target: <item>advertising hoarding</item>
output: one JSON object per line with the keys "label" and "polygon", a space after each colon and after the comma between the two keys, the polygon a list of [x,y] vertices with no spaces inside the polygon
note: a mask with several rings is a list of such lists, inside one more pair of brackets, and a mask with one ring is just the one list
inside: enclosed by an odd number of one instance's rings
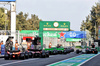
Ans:
{"label": "advertising hoarding", "polygon": [[[86,32],[84,31],[67,31],[62,33],[64,33],[64,38],[86,38]],[[62,37],[62,36],[61,35],[61,37]]]}
{"label": "advertising hoarding", "polygon": [[[52,37],[65,38],[86,38],[86,32],[82,31],[62,31],[64,32],[58,31],[43,31],[43,36],[46,37]],[[20,33],[29,34],[33,34],[35,37],[35,35],[39,35],[39,31],[37,30],[24,30],[20,31]]]}

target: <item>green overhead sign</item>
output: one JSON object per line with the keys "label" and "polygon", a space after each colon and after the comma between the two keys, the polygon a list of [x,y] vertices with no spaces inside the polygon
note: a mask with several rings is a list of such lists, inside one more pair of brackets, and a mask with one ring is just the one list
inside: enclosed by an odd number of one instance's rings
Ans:
{"label": "green overhead sign", "polygon": [[81,41],[81,39],[79,38],[66,38],[66,41]]}
{"label": "green overhead sign", "polygon": [[[68,21],[40,21],[39,26],[39,37],[41,37],[41,45],[43,49],[43,35],[44,31],[70,31],[70,22]],[[49,34],[49,36],[50,36],[50,35]]]}
{"label": "green overhead sign", "polygon": [[68,21],[41,21],[43,24],[43,28],[66,28],[70,29],[70,22]]}

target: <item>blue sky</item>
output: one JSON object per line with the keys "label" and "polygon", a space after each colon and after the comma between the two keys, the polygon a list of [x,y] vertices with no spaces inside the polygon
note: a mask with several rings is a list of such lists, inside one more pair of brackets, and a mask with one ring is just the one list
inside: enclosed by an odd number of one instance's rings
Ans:
{"label": "blue sky", "polygon": [[[90,14],[91,7],[94,5],[95,5],[96,2],[98,2],[98,0],[17,0],[16,3],[16,10],[17,14],[21,11],[25,13],[29,13],[29,19],[31,14],[35,14],[39,16],[38,17],[44,21],[56,21],[54,20],[59,21],[70,21],[71,25],[71,29],[76,30],[74,31],[79,31],[80,29],[81,24],[82,20],[85,20],[85,17]],[[6,6],[5,6],[5,7],[9,8]],[[3,7],[2,5],[1,7]]]}

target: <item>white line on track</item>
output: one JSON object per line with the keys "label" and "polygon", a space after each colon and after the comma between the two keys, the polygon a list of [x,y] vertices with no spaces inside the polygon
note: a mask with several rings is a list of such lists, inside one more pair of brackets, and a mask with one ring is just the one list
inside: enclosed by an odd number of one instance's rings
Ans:
{"label": "white line on track", "polygon": [[[100,53],[94,56],[93,57],[78,65],[78,66],[81,66],[82,64],[86,63],[86,62],[99,55]],[[61,61],[55,62],[45,66],[49,66],[53,64],[58,63],[65,60],[61,60]],[[77,57],[77,56],[71,57],[71,58]],[[83,54],[81,54],[82,56]],[[70,58],[68,58],[69,60]],[[67,60],[67,59],[64,59]],[[79,56],[79,55],[78,56]]]}
{"label": "white line on track", "polygon": [[[34,59],[28,59],[20,61],[17,61],[9,63],[1,64],[0,66],[4,66],[12,64],[19,63],[27,61],[36,60],[41,58],[36,58]],[[55,57],[53,56],[48,56],[51,57]]]}
{"label": "white line on track", "polygon": [[[45,66],[49,66],[53,64],[58,63],[65,60],[58,61]],[[71,58],[77,57],[77,56],[71,57]],[[70,58],[68,58],[64,60],[70,59]],[[82,56],[83,54],[81,54]],[[79,56],[79,55],[78,56]]]}
{"label": "white line on track", "polygon": [[96,55],[87,60],[77,66],[80,66],[87,62],[93,58],[99,55],[100,53]]}

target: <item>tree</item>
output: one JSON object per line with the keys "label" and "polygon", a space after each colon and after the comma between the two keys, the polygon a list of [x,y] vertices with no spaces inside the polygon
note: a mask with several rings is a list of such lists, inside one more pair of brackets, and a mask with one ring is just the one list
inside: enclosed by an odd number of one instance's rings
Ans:
{"label": "tree", "polygon": [[38,30],[39,28],[39,22],[42,21],[42,20],[37,17],[39,16],[37,16],[34,14],[35,15],[31,14],[31,19],[29,19],[26,21],[30,23],[31,30]]}
{"label": "tree", "polygon": [[[31,14],[31,18],[28,18],[28,13],[23,14],[23,12],[19,12],[16,16],[16,30],[38,30],[39,28],[39,21],[40,23],[41,19],[39,19],[37,15],[33,14]],[[4,8],[0,8],[0,30],[4,30],[5,28],[5,23],[7,26],[7,30],[10,30],[11,29],[10,25],[11,27],[11,12],[9,11],[7,12],[7,16],[4,12]]]}
{"label": "tree", "polygon": [[0,30],[4,30],[5,28],[5,24],[8,24],[9,19],[8,21],[7,18],[7,17],[5,13],[4,12],[4,8],[0,8]]}
{"label": "tree", "polygon": [[[90,31],[91,32],[91,36],[95,37],[96,36],[95,40],[96,39],[98,38],[98,27],[100,24],[100,3],[96,3],[96,6],[93,6],[91,12],[92,13],[85,18],[87,19],[83,21],[85,21],[86,29]],[[83,27],[84,26],[81,26],[81,30]],[[96,35],[95,33],[96,31]],[[82,22],[82,24],[83,24],[83,23]]]}

